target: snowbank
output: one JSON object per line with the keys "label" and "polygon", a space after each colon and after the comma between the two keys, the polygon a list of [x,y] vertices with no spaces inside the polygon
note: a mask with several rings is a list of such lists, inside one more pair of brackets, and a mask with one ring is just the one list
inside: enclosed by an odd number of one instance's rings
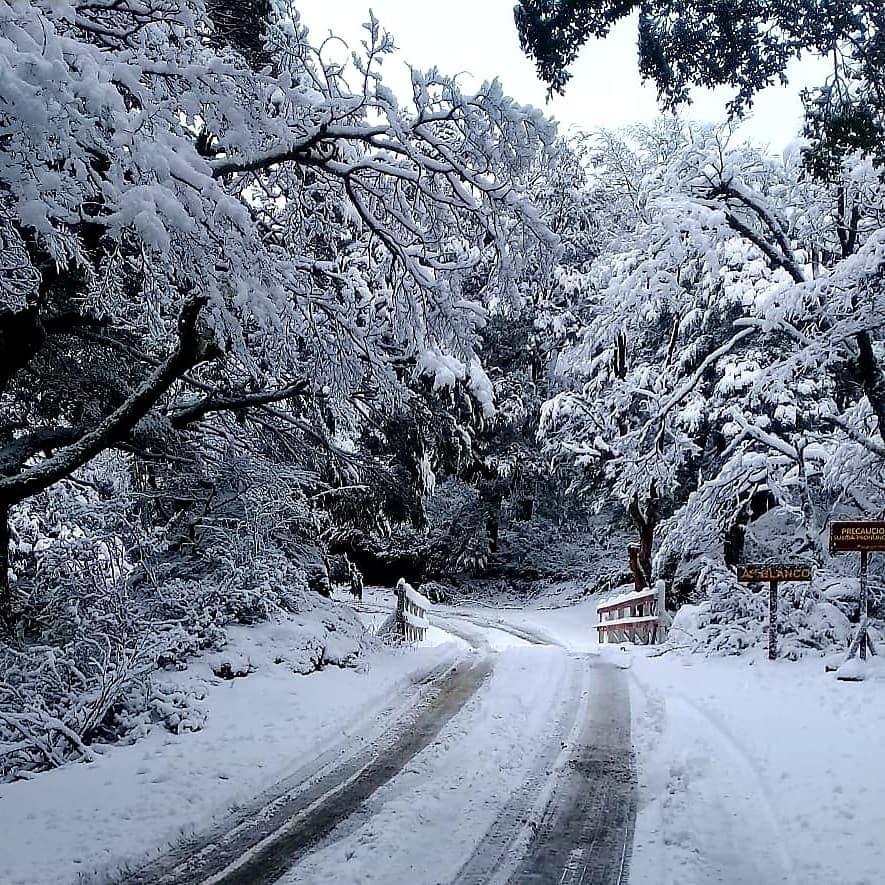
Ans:
{"label": "snowbank", "polygon": [[0,818],[3,822],[3,837],[0,841],[0,877],[5,885],[60,885],[151,858],[184,834],[204,829],[215,818],[223,818],[232,805],[251,797],[372,720],[387,699],[408,690],[413,678],[462,652],[450,643],[402,653],[369,654],[360,670],[329,668],[306,677],[293,672],[291,653],[302,654],[297,624],[267,624],[248,628],[230,628],[231,643],[222,655],[238,668],[255,671],[242,678],[222,679],[212,673],[213,658],[198,659],[186,672],[169,675],[204,695],[208,716],[203,731],[175,735],[158,728],[132,746],[104,746],[96,763],[73,765],[38,775],[34,780],[0,785]]}
{"label": "snowbank", "polygon": [[630,881],[635,885],[677,885],[794,883],[798,885],[871,885],[882,881],[885,868],[885,804],[885,770],[880,757],[885,724],[885,669],[860,684],[841,683],[825,672],[822,658],[770,663],[756,653],[728,659],[669,654],[655,659],[634,652],[633,687],[634,738],[640,775],[640,805]]}

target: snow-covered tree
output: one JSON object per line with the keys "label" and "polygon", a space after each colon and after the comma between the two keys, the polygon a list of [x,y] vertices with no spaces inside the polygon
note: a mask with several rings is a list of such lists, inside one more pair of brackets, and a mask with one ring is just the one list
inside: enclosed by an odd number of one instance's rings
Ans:
{"label": "snow-covered tree", "polygon": [[[144,678],[156,665],[177,666],[192,652],[223,645],[225,624],[250,622],[282,609],[318,610],[303,667],[346,660],[361,641],[359,624],[323,607],[324,552],[339,490],[390,478],[395,471],[364,444],[373,416],[402,408],[422,384],[460,385],[480,412],[493,407],[476,343],[492,306],[521,300],[517,283],[530,265],[542,275],[558,250],[557,240],[528,198],[540,157],[554,150],[555,129],[540,112],[517,105],[492,81],[470,95],[439,71],[413,71],[411,96],[404,103],[383,84],[380,70],[394,43],[373,17],[366,24],[364,40],[347,63],[333,56],[327,42],[314,47],[294,8],[283,2],[13,0],[0,8],[0,551],[0,655],[7,681],[0,696],[0,740],[11,749],[0,774],[89,756],[88,741],[149,714],[178,729],[190,720],[181,700],[152,696]],[[363,507],[364,520],[389,518],[389,500],[376,512]]]}
{"label": "snow-covered tree", "polygon": [[[657,568],[671,571],[681,561],[697,579],[702,560],[722,572],[738,553],[746,526],[770,507],[778,507],[799,541],[791,552],[822,558],[820,535],[829,514],[872,504],[870,474],[882,475],[881,379],[882,255],[879,243],[880,184],[869,162],[847,158],[840,181],[827,185],[811,179],[798,151],[781,160],[730,142],[725,131],[685,129],[670,123],[662,129],[635,131],[620,139],[609,134],[601,139],[597,171],[619,219],[609,242],[585,276],[583,309],[591,314],[576,342],[561,353],[557,368],[564,389],[545,406],[542,430],[554,459],[583,471],[579,484],[595,477],[610,486],[640,533],[631,561],[638,584],[651,580],[653,543],[660,542]],[[848,475],[840,468],[860,461],[871,472]],[[676,145],[669,158],[657,149],[663,137]]]}
{"label": "snow-covered tree", "polygon": [[554,91],[563,92],[570,78],[569,68],[588,39],[606,39],[614,24],[636,13],[639,70],[642,77],[655,82],[662,104],[671,110],[690,101],[690,88],[725,86],[732,90],[731,113],[742,114],[761,90],[775,83],[786,84],[788,63],[803,55],[816,55],[830,62],[831,72],[818,88],[803,91],[806,115],[805,133],[814,141],[806,163],[816,176],[828,181],[838,176],[843,157],[859,151],[882,165],[885,160],[882,147],[885,130],[885,99],[881,86],[884,74],[885,16],[878,0],[795,0],[792,4],[767,0],[713,3],[696,0],[596,0],[520,0],[514,11],[522,48],[535,61],[540,76]]}
{"label": "snow-covered tree", "polygon": [[[401,361],[431,353],[472,366],[475,334],[484,321],[484,294],[511,298],[528,240],[556,243],[525,199],[528,172],[552,140],[552,129],[538,112],[518,107],[493,81],[471,96],[439,72],[414,72],[411,101],[404,107],[380,80],[380,62],[394,44],[373,18],[362,47],[347,68],[312,47],[294,9],[275,4],[263,43],[274,64],[256,71],[251,60],[213,37],[213,24],[201,2],[77,3],[14,1],[0,9],[0,112],[5,132],[0,147],[0,297],[0,395],[3,405],[0,492],[0,577],[7,583],[7,514],[12,507],[65,478],[108,447],[144,452],[146,440],[199,425],[208,415],[280,404],[284,408],[319,393],[352,416],[357,390],[395,390]],[[9,627],[11,603],[4,589],[0,606]]]}

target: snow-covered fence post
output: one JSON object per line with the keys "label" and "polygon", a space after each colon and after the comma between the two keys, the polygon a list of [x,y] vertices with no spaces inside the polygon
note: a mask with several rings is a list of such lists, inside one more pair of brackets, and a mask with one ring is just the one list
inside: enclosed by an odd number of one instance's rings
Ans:
{"label": "snow-covered fence post", "polygon": [[662,641],[670,626],[670,618],[666,610],[666,585],[664,580],[658,579],[655,584],[655,588],[657,596],[655,613],[658,618],[658,622],[655,628],[655,634],[652,641]]}
{"label": "snow-covered fence post", "polygon": [[398,582],[396,590],[397,596],[397,606],[395,616],[396,630],[405,641],[423,641],[429,624],[427,613],[431,606],[430,601],[401,578]]}
{"label": "snow-covered fence post", "polygon": [[396,594],[397,600],[396,604],[395,621],[396,631],[401,637],[405,638],[405,606],[406,582],[401,578],[398,582],[396,589]]}
{"label": "snow-covered fence post", "polygon": [[769,660],[776,660],[777,656],[777,626],[778,614],[777,610],[778,592],[778,582],[772,579],[769,583],[769,617],[768,640],[768,656]]}

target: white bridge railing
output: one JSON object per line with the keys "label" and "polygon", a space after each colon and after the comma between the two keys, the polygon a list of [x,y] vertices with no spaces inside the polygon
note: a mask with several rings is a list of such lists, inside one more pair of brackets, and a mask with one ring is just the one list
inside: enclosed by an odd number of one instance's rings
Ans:
{"label": "white bridge railing", "polygon": [[430,624],[427,618],[428,611],[432,607],[432,603],[401,578],[396,586],[397,604],[395,615],[395,623],[396,631],[405,641],[423,641]]}
{"label": "white bridge railing", "polygon": [[597,606],[598,622],[596,627],[600,644],[615,642],[628,642],[638,644],[653,644],[663,639],[666,623],[663,593],[663,582],[658,582],[658,586],[639,591],[635,591],[613,598],[605,600]]}

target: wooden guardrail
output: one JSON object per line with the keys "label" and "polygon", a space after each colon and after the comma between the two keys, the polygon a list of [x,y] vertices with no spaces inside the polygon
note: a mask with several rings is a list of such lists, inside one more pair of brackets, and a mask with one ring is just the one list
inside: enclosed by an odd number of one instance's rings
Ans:
{"label": "wooden guardrail", "polygon": [[395,624],[397,633],[406,641],[423,641],[430,625],[427,616],[429,610],[432,606],[431,602],[401,578],[396,586],[397,604],[395,615]]}
{"label": "wooden guardrail", "polygon": [[639,644],[653,644],[663,639],[665,618],[663,595],[663,586],[628,593],[603,601],[597,607],[598,621],[597,626],[599,643],[624,642]]}

